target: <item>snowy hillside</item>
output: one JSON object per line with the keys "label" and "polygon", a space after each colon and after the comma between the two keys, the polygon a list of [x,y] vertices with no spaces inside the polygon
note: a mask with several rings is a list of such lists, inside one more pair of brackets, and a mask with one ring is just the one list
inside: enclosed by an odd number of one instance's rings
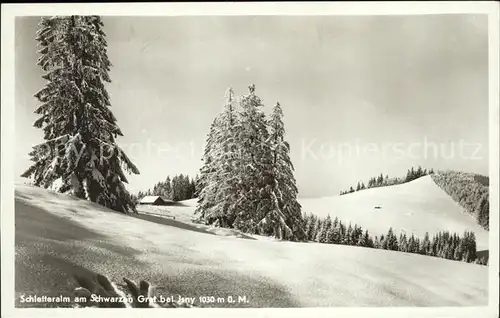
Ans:
{"label": "snowy hillside", "polygon": [[431,235],[436,232],[446,230],[460,234],[467,230],[473,231],[476,236],[478,250],[488,249],[488,232],[479,226],[473,217],[463,212],[462,208],[448,195],[434,183],[430,176],[426,176],[411,182],[399,185],[369,189],[341,196],[312,199],[300,199],[303,211],[325,217],[329,214],[333,217],[337,216],[340,220],[356,223],[366,229],[374,235],[386,234],[391,225],[398,235],[400,230],[410,234],[413,232],[416,236],[423,238],[426,231]]}
{"label": "snowy hillside", "polygon": [[[249,302],[209,304],[204,306],[281,307],[306,306],[480,306],[488,304],[488,267],[405,253],[328,244],[298,243],[245,239],[212,233],[187,222],[181,215],[188,217],[193,210],[193,205],[189,203],[173,208],[177,219],[165,222],[152,218],[147,220],[116,213],[89,202],[27,186],[17,186],[15,191],[16,251],[16,272],[15,283],[17,306],[21,294],[45,294],[52,295],[69,294],[76,285],[70,277],[75,273],[86,275],[101,273],[117,281],[126,276],[134,280],[146,279],[159,286],[158,291],[166,295],[180,295],[188,297],[207,296],[245,296]],[[386,213],[387,223],[399,220],[386,211],[396,210],[402,199],[393,199],[375,194],[383,189],[361,193],[374,199],[365,206],[377,203],[384,207],[376,213]],[[411,206],[426,205],[410,195]],[[437,200],[446,206],[446,200]],[[418,211],[409,209],[402,213]],[[437,206],[427,211],[436,211]],[[452,213],[451,209],[442,213]],[[405,191],[398,190],[401,196]]]}

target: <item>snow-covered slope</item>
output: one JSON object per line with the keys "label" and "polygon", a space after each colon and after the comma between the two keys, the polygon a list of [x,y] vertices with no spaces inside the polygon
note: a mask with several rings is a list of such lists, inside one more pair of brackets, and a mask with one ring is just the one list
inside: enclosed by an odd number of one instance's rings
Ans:
{"label": "snow-covered slope", "polygon": [[[209,304],[205,306],[281,307],[300,306],[479,306],[487,304],[488,267],[418,255],[381,250],[325,244],[280,242],[269,240],[255,240],[217,235],[180,221],[163,224],[158,219],[147,220],[115,213],[89,202],[27,186],[18,186],[15,193],[16,243],[16,267],[15,288],[19,306],[19,295],[68,295],[76,284],[70,277],[75,273],[87,275],[101,273],[116,281],[126,276],[134,280],[147,279],[158,286],[158,291],[166,295],[190,297],[204,296],[227,297],[246,296],[248,302]],[[192,208],[188,204],[184,207],[187,215]],[[51,306],[46,303],[34,305]]]}
{"label": "snow-covered slope", "polygon": [[[407,183],[393,186],[369,189],[341,196],[300,200],[304,212],[326,217],[329,213],[331,217],[337,216],[341,221],[356,223],[366,229],[374,235],[386,234],[390,226],[398,233],[404,231],[409,234],[413,233],[417,236],[423,238],[426,231],[431,235],[439,231],[446,230],[460,234],[467,230],[473,231],[476,236],[478,250],[488,249],[488,232],[479,226],[473,217],[463,212],[462,208],[448,195],[434,183],[430,176],[426,176]],[[377,205],[381,209],[374,209]]]}

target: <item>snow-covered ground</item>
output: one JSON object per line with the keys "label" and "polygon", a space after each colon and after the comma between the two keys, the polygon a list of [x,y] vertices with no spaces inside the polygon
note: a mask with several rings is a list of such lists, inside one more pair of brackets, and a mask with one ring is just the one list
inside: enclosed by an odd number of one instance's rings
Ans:
{"label": "snow-covered ground", "polygon": [[[307,306],[482,306],[488,303],[488,267],[418,255],[390,251],[326,244],[281,242],[270,240],[245,239],[215,231],[188,221],[193,210],[193,202],[186,202],[184,206],[171,207],[169,213],[176,215],[176,219],[141,214],[137,218],[116,213],[92,203],[28,186],[17,186],[15,194],[16,202],[16,298],[22,294],[51,295],[69,294],[76,285],[70,276],[76,273],[87,275],[101,273],[116,281],[125,276],[133,280],[146,279],[158,286],[158,291],[165,295],[192,297],[204,296],[227,297],[246,296],[247,302],[205,304],[205,306],[280,307]],[[389,201],[376,203],[386,208]]]}
{"label": "snow-covered ground", "polygon": [[191,228],[199,230],[201,232],[210,233],[222,236],[251,239],[260,238],[265,238],[262,237],[245,234],[239,231],[232,229],[214,227],[194,222],[196,218],[195,211],[197,199],[192,199],[183,201],[177,203],[177,205],[169,206],[138,205],[137,209],[140,215],[137,217],[142,219],[160,223],[171,226],[178,227],[182,227],[187,225]]}
{"label": "snow-covered ground", "polygon": [[[413,233],[422,239],[427,231],[431,235],[439,231],[447,230],[462,235],[465,230],[473,231],[476,236],[478,250],[488,249],[488,232],[479,226],[474,218],[468,214],[448,195],[434,183],[430,176],[426,176],[407,183],[393,186],[369,189],[341,196],[299,200],[304,212],[326,217],[329,213],[331,217],[337,216],[341,221],[356,223],[366,229],[374,235],[386,234],[391,225],[399,236],[400,231],[404,231],[408,234]],[[374,209],[377,205],[381,209]]]}

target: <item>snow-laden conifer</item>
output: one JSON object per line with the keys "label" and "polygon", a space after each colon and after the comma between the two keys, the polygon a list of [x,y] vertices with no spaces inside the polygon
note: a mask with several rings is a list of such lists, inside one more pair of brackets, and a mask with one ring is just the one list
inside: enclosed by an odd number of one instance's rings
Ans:
{"label": "snow-laden conifer", "polygon": [[294,167],[290,157],[290,145],[285,139],[285,128],[283,120],[283,111],[279,102],[277,102],[272,111],[269,121],[270,143],[272,154],[272,160],[274,184],[274,191],[278,204],[278,208],[285,217],[285,222],[292,231],[292,237],[287,237],[287,239],[296,239],[300,240],[305,239],[304,225],[304,221],[301,215],[301,205],[297,202],[298,192],[294,175]]}
{"label": "snow-laden conifer", "polygon": [[135,211],[133,200],[123,184],[128,182],[124,172],[139,174],[138,170],[115,141],[115,137],[122,134],[110,109],[110,100],[104,84],[110,82],[109,71],[111,64],[107,56],[105,37],[100,16],[71,16],[65,17],[42,18],[37,36],[41,48],[38,63],[46,73],[43,77],[48,83],[34,96],[42,103],[34,112],[41,116],[33,125],[38,128],[43,128],[45,141],[34,148],[30,154],[34,163],[22,176],[33,178],[35,186],[51,187],[58,180],[60,184],[58,191],[71,193],[81,198],[87,199],[118,211],[126,212]]}
{"label": "snow-laden conifer", "polygon": [[203,198],[199,201],[198,210],[202,211],[202,216],[206,223],[227,227],[231,227],[236,215],[238,192],[240,186],[239,177],[239,156],[238,133],[239,121],[237,115],[233,89],[230,88],[226,93],[226,102],[223,111],[217,117],[217,125],[213,125],[207,146],[208,150],[206,153],[208,159],[202,170],[205,183],[200,194]]}
{"label": "snow-laden conifer", "polygon": [[204,151],[202,158],[202,165],[199,172],[199,177],[197,181],[198,196],[197,207],[194,213],[199,215],[199,219],[203,220],[205,217],[206,211],[215,204],[213,195],[209,194],[212,189],[206,187],[211,184],[211,179],[214,169],[215,152],[217,151],[215,142],[216,134],[220,132],[220,127],[219,118],[217,115],[212,122],[206,139]]}
{"label": "snow-laden conifer", "polygon": [[[197,212],[206,223],[227,227],[233,227],[249,233],[268,235],[287,240],[306,240],[305,226],[300,205],[297,200],[298,191],[294,177],[289,144],[284,140],[285,131],[282,119],[283,113],[279,103],[275,106],[269,119],[264,114],[262,101],[255,93],[255,85],[250,85],[248,94],[241,96],[235,101],[233,90],[228,90],[224,111],[216,116],[207,137],[200,176],[198,183],[199,195]],[[311,225],[308,232],[312,232]]]}

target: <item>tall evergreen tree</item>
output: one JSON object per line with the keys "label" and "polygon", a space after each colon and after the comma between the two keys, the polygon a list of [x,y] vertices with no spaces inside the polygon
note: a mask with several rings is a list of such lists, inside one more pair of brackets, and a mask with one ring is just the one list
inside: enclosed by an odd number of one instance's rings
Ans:
{"label": "tall evergreen tree", "polygon": [[223,111],[216,117],[210,131],[205,149],[204,164],[201,171],[200,180],[198,184],[201,188],[198,203],[198,210],[202,212],[202,217],[207,224],[212,224],[225,227],[232,227],[237,214],[238,201],[241,182],[241,169],[238,168],[239,162],[239,140],[238,131],[239,123],[234,103],[235,103],[233,90],[229,88],[226,93],[226,100]]}
{"label": "tall evergreen tree", "polygon": [[[206,223],[236,228],[245,232],[267,235],[289,240],[303,240],[313,232],[311,224],[306,233],[300,205],[297,200],[298,191],[289,154],[290,150],[289,144],[284,139],[283,113],[279,102],[274,108],[268,121],[262,109],[263,103],[255,93],[255,85],[250,85],[249,94],[241,96],[236,103],[232,89],[228,91],[226,104],[223,112],[216,117],[207,138],[200,176],[196,185],[198,196],[198,205],[196,211]],[[239,106],[238,112],[235,106]]]}
{"label": "tall evergreen tree", "polygon": [[416,244],[414,235],[412,234],[413,235],[409,236],[408,241],[407,251],[410,253],[415,253],[419,250],[416,248]]}
{"label": "tall evergreen tree", "polygon": [[180,179],[178,180],[179,184],[178,183],[179,190],[178,188],[179,196],[178,201],[185,200],[189,198],[190,198],[190,183],[189,176],[181,173],[178,177]]}
{"label": "tall evergreen tree", "polygon": [[200,169],[199,178],[197,183],[198,193],[198,198],[197,207],[194,214],[198,214],[200,219],[205,219],[206,212],[215,205],[214,195],[210,193],[215,190],[207,187],[211,183],[211,178],[215,170],[215,165],[214,161],[218,150],[216,147],[215,139],[216,139],[221,130],[221,125],[219,116],[216,116],[211,124],[209,132],[207,135],[204,151],[202,159],[203,163]]}
{"label": "tall evergreen tree", "polygon": [[215,135],[212,166],[213,172],[211,176],[210,181],[206,188],[210,195],[215,201],[214,205],[208,210],[209,214],[206,218],[209,223],[217,222],[217,224],[226,227],[232,227],[238,212],[238,200],[241,199],[240,193],[241,189],[241,179],[242,177],[239,154],[240,149],[239,142],[240,123],[237,115],[233,90],[229,88],[226,93],[226,101],[223,112],[219,115],[220,125],[220,131]]}
{"label": "tall evergreen tree", "polygon": [[[273,169],[272,173],[274,181],[273,186],[274,188],[272,192],[276,202],[274,209],[275,217],[277,226],[290,228],[292,232],[287,238],[301,240],[305,239],[304,226],[304,222],[301,217],[301,205],[297,202],[298,190],[294,174],[294,168],[290,156],[290,144],[284,139],[285,133],[285,129],[283,121],[283,112],[279,102],[273,108],[269,121],[269,127]],[[283,222],[279,221],[282,214],[284,217]]]}
{"label": "tall evergreen tree", "polygon": [[[246,232],[269,235],[283,239],[295,239],[294,228],[280,206],[279,194],[276,184],[274,160],[274,155],[265,114],[262,110],[263,105],[262,101],[255,93],[255,85],[249,85],[249,94],[240,97],[239,102],[241,110],[239,117],[241,129],[238,134],[239,140],[239,164],[238,175],[239,195],[236,204],[237,213],[234,223],[235,227]],[[301,220],[300,209],[297,218]]]}
{"label": "tall evergreen tree", "polygon": [[311,240],[316,241],[318,234],[321,229],[323,221],[320,218],[316,217],[316,220],[314,224],[313,229],[311,232]]}
{"label": "tall evergreen tree", "polygon": [[433,238],[431,242],[431,248],[430,255],[435,256],[437,256],[438,252],[438,237],[437,235],[433,235]]}
{"label": "tall evergreen tree", "polygon": [[476,258],[476,251],[477,253],[476,246],[476,240],[474,232],[465,231],[463,239],[464,253],[464,261],[469,262],[473,262]]}
{"label": "tall evergreen tree", "polygon": [[397,251],[398,249],[398,243],[397,238],[393,231],[392,227],[390,227],[387,234],[386,239],[386,249],[391,250]]}
{"label": "tall evergreen tree", "polygon": [[[290,235],[292,229],[285,227],[277,227],[275,222],[280,222],[283,226],[285,217],[281,215],[275,218],[276,201],[273,194],[272,153],[269,143],[269,134],[265,115],[262,110],[263,105],[260,98],[255,93],[255,88],[252,84],[249,88],[250,93],[239,98],[241,110],[238,117],[241,127],[238,133],[238,143],[239,151],[238,162],[239,168],[236,174],[238,178],[238,197],[235,203],[235,214],[234,227],[246,232],[283,237]],[[271,211],[275,211],[271,216],[267,216]]]}
{"label": "tall evergreen tree", "polygon": [[463,254],[464,248],[462,239],[461,241],[460,239],[454,251],[453,259],[456,260],[461,261],[463,258]]}
{"label": "tall evergreen tree", "polygon": [[330,215],[328,215],[323,222],[319,232],[317,234],[316,240],[314,241],[321,243],[328,243],[328,233],[329,233],[332,226],[332,223]]}
{"label": "tall evergreen tree", "polygon": [[343,224],[340,220],[339,223],[339,243],[342,244],[346,244],[347,238],[347,234],[346,236],[347,230],[345,224]]}
{"label": "tall evergreen tree", "polygon": [[70,193],[80,198],[87,199],[118,211],[125,212],[135,211],[134,200],[123,185],[128,182],[123,169],[135,174],[140,172],[116,143],[115,138],[122,134],[110,109],[109,96],[105,88],[105,83],[110,82],[109,73],[111,64],[107,56],[107,47],[100,17],[96,16],[71,16],[66,17],[42,18],[37,38],[41,46],[39,64],[46,73],[43,78],[49,82],[34,96],[42,103],[35,111],[40,117],[33,125],[38,128],[43,128],[45,142],[35,147],[30,154],[34,163],[22,176],[33,178],[35,186],[51,187],[58,182],[58,192]]}
{"label": "tall evergreen tree", "polygon": [[330,228],[330,230],[327,236],[327,241],[330,243],[336,244],[340,244],[341,243],[341,239],[339,223],[338,217],[335,217]]}
{"label": "tall evergreen tree", "polygon": [[421,242],[419,253],[423,255],[430,255],[431,251],[431,243],[428,232],[426,232],[424,238]]}
{"label": "tall evergreen tree", "polygon": [[194,178],[192,180],[191,178],[190,187],[190,198],[188,199],[196,198],[197,194],[196,193],[196,184],[197,180],[198,179]]}
{"label": "tall evergreen tree", "polygon": [[406,233],[402,233],[400,234],[399,245],[398,250],[402,252],[408,252],[408,243]]}
{"label": "tall evergreen tree", "polygon": [[365,247],[369,247],[369,248],[373,247],[373,243],[371,238],[368,232],[368,230],[365,230],[364,234],[360,236],[360,239],[357,245],[360,246]]}
{"label": "tall evergreen tree", "polygon": [[305,231],[306,239],[310,241],[315,239],[312,237],[312,233],[313,233],[316,220],[316,218],[312,213],[304,218],[305,220]]}

